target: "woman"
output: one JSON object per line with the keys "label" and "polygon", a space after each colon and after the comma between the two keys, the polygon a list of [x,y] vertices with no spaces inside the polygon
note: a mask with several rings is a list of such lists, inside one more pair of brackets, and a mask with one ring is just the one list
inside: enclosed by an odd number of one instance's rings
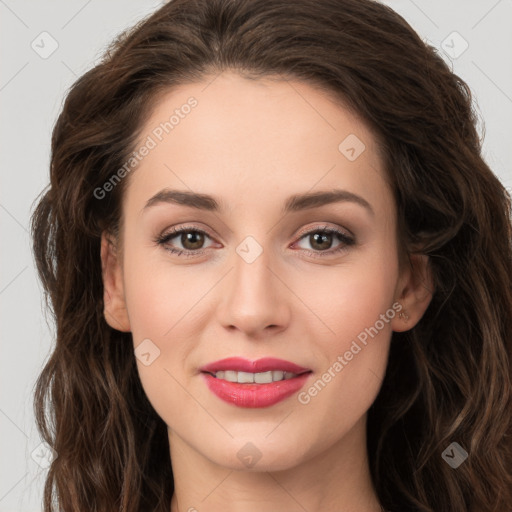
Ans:
{"label": "woman", "polygon": [[503,511],[512,508],[511,384],[512,322],[510,197],[482,158],[469,89],[395,11],[371,0],[330,0],[173,0],[114,42],[102,62],[79,79],[69,93],[52,137],[51,183],[33,214],[34,249],[39,272],[58,324],[56,346],[37,383],[35,404],[39,430],[57,454],[47,476],[44,508],[50,512],[55,494],[58,510],[69,511],[318,511]]}

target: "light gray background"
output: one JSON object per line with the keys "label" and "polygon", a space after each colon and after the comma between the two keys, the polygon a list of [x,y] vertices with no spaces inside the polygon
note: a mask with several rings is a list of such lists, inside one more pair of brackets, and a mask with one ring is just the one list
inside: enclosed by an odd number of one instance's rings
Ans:
{"label": "light gray background", "polygon": [[[0,44],[1,162],[0,213],[2,258],[0,268],[1,338],[0,377],[0,512],[20,512],[39,511],[45,474],[45,462],[51,455],[41,447],[32,412],[32,396],[34,383],[52,347],[52,329],[47,324],[43,310],[42,296],[30,248],[29,221],[35,199],[47,183],[51,132],[67,90],[78,77],[97,62],[105,46],[119,32],[162,5],[159,0],[55,0],[51,1],[21,0],[0,0]],[[403,15],[425,40],[451,54],[444,57],[472,89],[481,119],[485,122],[484,157],[508,188],[512,187],[512,0],[386,0],[387,4]],[[46,59],[39,55],[51,49],[52,39],[40,33],[47,31],[58,44],[58,48]]]}

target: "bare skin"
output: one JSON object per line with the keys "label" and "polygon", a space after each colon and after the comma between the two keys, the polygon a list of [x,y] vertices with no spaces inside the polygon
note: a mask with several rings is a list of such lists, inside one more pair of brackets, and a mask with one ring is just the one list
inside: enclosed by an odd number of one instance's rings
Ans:
{"label": "bare skin", "polygon": [[[145,156],[130,176],[123,204],[122,244],[118,247],[104,234],[102,241],[106,319],[113,328],[132,333],[135,349],[146,339],[160,354],[148,365],[136,359],[142,385],[155,410],[167,425],[175,486],[170,512],[336,511],[341,512],[379,512],[381,508],[370,478],[366,445],[366,413],[379,392],[386,369],[392,331],[408,330],[418,322],[431,300],[427,258],[415,255],[412,266],[399,268],[395,205],[373,134],[363,122],[320,90],[299,82],[248,80],[230,71],[219,76],[170,90],[158,103],[140,136],[141,145],[162,122],[193,95],[198,104]],[[244,408],[222,401],[208,389],[198,367],[229,356],[281,358],[313,370],[301,391],[267,408]],[[225,210],[214,212],[160,200],[145,209],[148,200],[164,188],[213,195]],[[284,214],[282,209],[290,195],[335,190],[351,192],[342,200]],[[344,356],[360,334],[380,320],[383,327],[348,361]],[[154,240],[174,227],[203,231],[203,238],[187,238],[178,234],[163,245]],[[236,249],[240,247],[263,251],[249,264]],[[244,445],[258,461],[250,467],[239,454]],[[339,229],[346,237],[328,234],[318,239],[320,228]],[[195,248],[203,253],[187,257],[169,252],[169,247],[194,253]],[[329,380],[321,390],[308,392],[318,379]],[[339,146],[351,133],[356,136],[347,149]],[[364,144],[364,151],[349,151],[357,139]],[[335,370],[339,355],[345,358],[342,370]],[[252,246],[242,245],[250,235]],[[330,369],[331,378],[321,377]]]}

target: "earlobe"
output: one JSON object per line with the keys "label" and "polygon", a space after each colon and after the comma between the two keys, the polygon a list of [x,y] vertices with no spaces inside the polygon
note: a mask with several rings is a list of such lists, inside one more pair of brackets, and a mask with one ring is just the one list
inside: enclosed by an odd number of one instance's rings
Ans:
{"label": "earlobe", "polygon": [[399,314],[392,320],[392,331],[401,332],[409,330],[417,324],[424,314],[430,303],[433,295],[433,280],[428,256],[421,254],[412,254],[409,259],[410,264],[401,277],[396,292],[397,301],[401,304],[402,307]]}
{"label": "earlobe", "polygon": [[103,232],[101,239],[101,255],[102,273],[104,292],[103,296],[104,302],[104,314],[106,322],[114,329],[124,332],[130,332],[130,324],[125,303],[124,292],[122,268],[117,252],[117,247],[115,242],[108,233]]}

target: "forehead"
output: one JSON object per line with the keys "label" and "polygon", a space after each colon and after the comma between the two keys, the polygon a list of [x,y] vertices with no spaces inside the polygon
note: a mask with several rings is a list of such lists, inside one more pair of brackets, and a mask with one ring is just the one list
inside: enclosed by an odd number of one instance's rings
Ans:
{"label": "forehead", "polygon": [[375,136],[357,116],[324,92],[303,82],[265,79],[250,80],[231,72],[225,72],[220,75],[210,77],[201,82],[181,85],[160,96],[141,131],[138,147],[150,146],[129,179],[127,196],[141,204],[161,188],[169,187],[230,197],[232,207],[242,203],[262,207],[262,199],[312,190],[343,187],[367,194],[377,201],[387,184]]}

